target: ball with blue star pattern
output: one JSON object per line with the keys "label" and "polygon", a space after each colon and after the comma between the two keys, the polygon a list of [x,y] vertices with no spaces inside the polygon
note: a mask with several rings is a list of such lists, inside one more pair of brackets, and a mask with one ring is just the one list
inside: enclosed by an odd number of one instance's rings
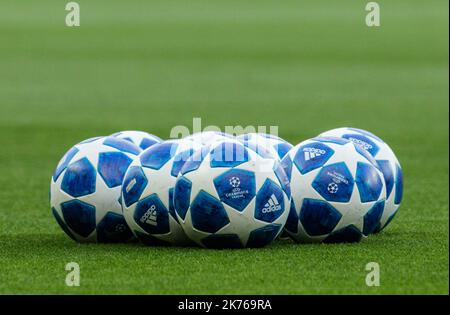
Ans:
{"label": "ball with blue star pattern", "polygon": [[127,241],[133,238],[132,233],[128,227],[122,214],[120,195],[124,175],[135,157],[141,152],[140,148],[132,143],[125,140],[113,137],[99,137],[86,140],[72,147],[64,156],[59,163],[51,179],[50,200],[52,212],[58,223],[67,235],[79,242],[116,242]]}
{"label": "ball with blue star pattern", "polygon": [[374,232],[382,215],[385,204],[385,186],[382,173],[378,167],[375,160],[364,150],[345,139],[332,137],[318,137],[302,142],[290,150],[288,154],[282,159],[281,163],[290,181],[292,196],[291,206],[285,229],[291,238],[299,242],[357,242]]}
{"label": "ball with blue star pattern", "polygon": [[227,248],[262,247],[272,242],[284,228],[290,207],[290,191],[288,179],[279,162],[271,158],[264,158],[238,141],[230,139],[205,146],[186,161],[179,175],[175,186],[174,197],[174,204],[177,217],[187,236],[201,246],[209,248]]}
{"label": "ball with blue star pattern", "polygon": [[330,130],[323,133],[319,136],[331,136],[338,137],[350,140],[356,145],[367,151],[376,161],[379,167],[382,172],[386,187],[386,200],[384,210],[378,225],[374,232],[378,232],[385,228],[393,219],[397,213],[401,203],[403,195],[403,173],[399,162],[395,154],[388,144],[375,135],[365,130],[347,127],[343,127]]}

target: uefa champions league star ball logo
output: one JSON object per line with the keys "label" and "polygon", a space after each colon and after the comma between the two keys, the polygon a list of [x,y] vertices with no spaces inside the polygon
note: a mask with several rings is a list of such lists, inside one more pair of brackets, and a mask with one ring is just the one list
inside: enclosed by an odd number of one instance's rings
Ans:
{"label": "uefa champions league star ball logo", "polygon": [[329,183],[327,189],[329,193],[333,194],[337,193],[338,189],[338,185],[334,182],[330,182],[332,183]]}
{"label": "uefa champions league star ball logo", "polygon": [[231,187],[232,188],[230,192],[229,192],[224,195],[228,198],[235,199],[245,198],[245,197],[249,192],[249,190],[245,188],[241,188],[241,181],[239,177],[235,176],[234,176],[229,179],[229,183]]}
{"label": "uefa champions league star ball logo", "polygon": [[231,177],[229,181],[230,185],[234,188],[239,188],[240,184],[240,179],[237,177]]}
{"label": "uefa champions league star ball logo", "polygon": [[126,230],[126,226],[123,224],[117,224],[115,227],[115,231],[118,232],[124,232]]}

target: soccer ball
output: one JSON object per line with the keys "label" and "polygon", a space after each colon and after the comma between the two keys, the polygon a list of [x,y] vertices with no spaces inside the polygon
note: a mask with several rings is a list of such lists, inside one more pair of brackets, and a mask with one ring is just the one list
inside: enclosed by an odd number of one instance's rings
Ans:
{"label": "soccer ball", "polygon": [[354,128],[338,128],[336,129],[330,130],[321,134],[321,136],[333,136],[347,139],[366,150],[368,152],[374,157],[384,177],[386,188],[386,201],[384,211],[375,232],[379,232],[389,224],[396,214],[401,204],[403,193],[403,173],[399,161],[390,147],[381,139],[368,131]]}
{"label": "soccer ball", "polygon": [[[203,147],[188,160],[183,167],[175,185],[174,200],[175,210],[179,221],[188,237],[200,245],[209,248],[226,248],[259,247],[265,246],[277,237],[282,230],[288,215],[290,204],[290,190],[288,180],[279,162],[273,159],[265,159],[252,150],[247,148],[236,140],[227,140]],[[261,167],[268,163],[271,167]],[[270,171],[260,171],[263,169],[270,169]]]}
{"label": "soccer ball", "polygon": [[122,132],[115,133],[111,136],[126,140],[133,143],[138,146],[143,150],[144,150],[157,143],[159,143],[163,141],[162,139],[154,135],[141,131],[120,131]]}
{"label": "soccer ball", "polygon": [[114,242],[131,240],[133,236],[123,217],[120,200],[120,194],[123,178],[129,166],[133,160],[141,151],[139,147],[127,141],[113,137],[99,137],[84,141],[71,148],[60,161],[51,179],[50,202],[53,214],[62,229],[73,239],[80,242]]}
{"label": "soccer ball", "polygon": [[231,135],[223,132],[209,131],[206,131],[202,132],[198,132],[184,138],[185,139],[191,140],[198,143],[198,144],[205,145],[213,144],[213,143],[221,141],[234,139],[234,136]]}
{"label": "soccer ball", "polygon": [[291,208],[285,229],[292,238],[299,242],[355,242],[372,233],[376,227],[383,212],[385,200],[385,187],[382,174],[372,157],[359,147],[346,139],[330,137],[321,137],[304,141],[291,149],[281,162],[291,183],[292,199]]}
{"label": "soccer ball", "polygon": [[238,136],[237,139],[245,145],[264,157],[270,157],[275,159],[280,160],[284,157],[293,146],[293,145],[279,137],[270,134],[260,133],[250,133]]}
{"label": "soccer ball", "polygon": [[186,245],[190,243],[178,222],[173,208],[173,192],[178,173],[186,160],[192,155],[195,150],[200,149],[200,145],[190,140],[180,139],[182,140],[171,140],[156,144],[146,150],[132,163],[125,176],[122,188],[122,200],[123,212],[128,225],[136,236],[144,243],[148,245]]}

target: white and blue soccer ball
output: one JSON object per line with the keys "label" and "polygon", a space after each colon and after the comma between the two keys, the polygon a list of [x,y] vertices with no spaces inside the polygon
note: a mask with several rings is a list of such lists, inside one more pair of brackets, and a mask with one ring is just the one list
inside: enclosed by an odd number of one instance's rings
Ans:
{"label": "white and blue soccer ball", "polygon": [[239,136],[236,138],[240,141],[246,146],[250,148],[259,154],[265,157],[270,157],[276,159],[280,161],[289,151],[293,146],[293,145],[281,138],[277,136],[269,134],[261,133],[248,133]]}
{"label": "white and blue soccer ball", "polygon": [[234,136],[224,132],[212,131],[201,131],[203,132],[198,132],[184,138],[184,139],[191,140],[201,145],[210,145],[214,143],[227,140],[231,140],[235,138]]}
{"label": "white and blue soccer ball", "polygon": [[143,150],[144,150],[157,143],[159,143],[163,141],[162,139],[152,134],[146,132],[140,131],[135,131],[132,130],[128,131],[123,131],[112,134],[111,136],[126,140],[130,142],[131,142],[139,147]]}
{"label": "white and blue soccer ball", "polygon": [[275,239],[283,229],[289,212],[290,204],[290,190],[288,180],[280,164],[276,160],[264,158],[235,140],[219,141],[198,151],[185,163],[177,180],[174,195],[175,210],[179,221],[188,237],[201,246],[209,248],[227,248],[260,247],[267,245]]}
{"label": "white and blue soccer ball", "polygon": [[372,157],[359,147],[346,139],[330,137],[321,137],[307,140],[292,148],[281,162],[291,184],[292,200],[290,212],[285,228],[287,232],[296,242],[356,242],[374,232],[382,215],[385,204],[385,187],[382,174]]}
{"label": "white and blue soccer ball", "polygon": [[197,150],[202,147],[192,140],[169,140],[154,145],[143,152],[131,165],[125,176],[122,191],[122,203],[124,216],[128,225],[137,238],[147,245],[188,245],[190,241],[185,234],[176,217],[173,204],[173,192],[177,177],[185,161]]}
{"label": "white and blue soccer ball", "polygon": [[385,207],[381,218],[379,224],[375,230],[375,232],[379,232],[389,224],[397,213],[401,203],[403,195],[403,176],[402,169],[398,160],[392,149],[381,139],[375,135],[367,131],[355,128],[349,128],[345,127],[327,131],[321,134],[321,136],[330,136],[348,139],[368,152],[376,161],[384,177],[386,188],[386,198]]}
{"label": "white and blue soccer ball", "polygon": [[120,193],[124,176],[129,166],[141,151],[139,147],[127,141],[113,137],[99,137],[84,141],[71,148],[60,161],[51,179],[50,202],[53,214],[62,229],[73,239],[80,242],[117,242],[131,240],[133,236],[124,219],[120,201]]}

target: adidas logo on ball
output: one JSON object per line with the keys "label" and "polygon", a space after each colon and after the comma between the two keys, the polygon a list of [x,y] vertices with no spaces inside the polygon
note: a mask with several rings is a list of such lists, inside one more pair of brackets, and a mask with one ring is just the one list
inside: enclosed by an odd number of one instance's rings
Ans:
{"label": "adidas logo on ball", "polygon": [[311,159],[313,159],[322,155],[326,153],[326,151],[321,149],[311,148],[304,148],[303,150],[304,154],[304,158],[306,162],[307,161]]}
{"label": "adidas logo on ball", "polygon": [[125,191],[127,192],[125,193],[129,193],[137,182],[136,178],[133,178],[130,182],[126,187]]}
{"label": "adidas logo on ball", "polygon": [[157,217],[156,206],[154,205],[152,205],[145,213],[141,218],[140,220],[143,224],[144,223],[155,226],[157,225]]}
{"label": "adidas logo on ball", "polygon": [[374,147],[372,145],[362,140],[351,137],[348,139],[354,143],[354,144],[359,146],[365,150],[370,150]]}
{"label": "adidas logo on ball", "polygon": [[275,195],[273,193],[270,198],[262,210],[262,213],[266,213],[273,212],[281,210],[281,206],[278,201]]}

